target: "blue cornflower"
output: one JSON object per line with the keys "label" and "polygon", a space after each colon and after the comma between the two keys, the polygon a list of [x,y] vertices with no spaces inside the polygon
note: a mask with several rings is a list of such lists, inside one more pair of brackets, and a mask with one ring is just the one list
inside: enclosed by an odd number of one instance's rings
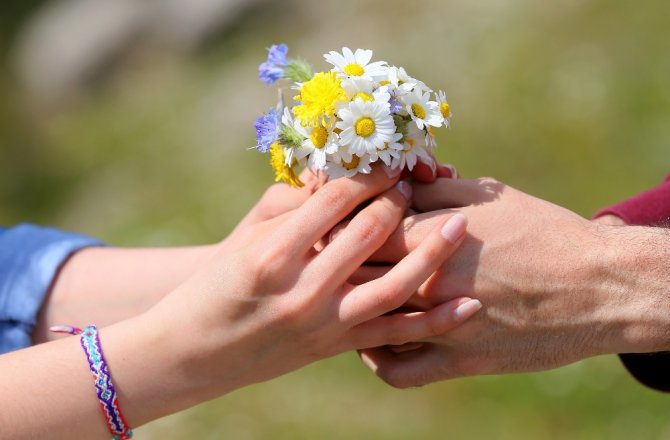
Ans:
{"label": "blue cornflower", "polygon": [[390,111],[391,114],[396,114],[400,113],[403,109],[403,105],[402,104],[397,98],[393,97],[391,97],[389,101]]}
{"label": "blue cornflower", "polygon": [[254,126],[256,131],[257,145],[258,151],[264,153],[268,151],[272,143],[278,139],[280,130],[280,119],[278,114],[275,110],[271,108],[268,113],[258,117],[255,121]]}
{"label": "blue cornflower", "polygon": [[272,45],[269,50],[267,61],[263,63],[259,66],[259,79],[269,86],[284,76],[284,71],[287,64],[287,57],[288,47],[284,44],[277,45]]}

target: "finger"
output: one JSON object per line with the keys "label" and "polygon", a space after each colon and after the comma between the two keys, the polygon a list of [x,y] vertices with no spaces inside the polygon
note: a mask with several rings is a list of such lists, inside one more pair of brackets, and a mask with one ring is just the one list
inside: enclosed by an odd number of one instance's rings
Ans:
{"label": "finger", "polygon": [[289,221],[280,226],[271,238],[274,243],[281,247],[283,253],[288,256],[302,255],[309,250],[338,223],[359,204],[385,191],[394,185],[398,181],[399,169],[392,170],[382,166],[376,166],[370,175],[358,174],[351,178],[342,178],[330,181],[318,190],[298,209]]}
{"label": "finger", "polygon": [[427,344],[419,349],[396,354],[384,347],[372,348],[360,350],[359,354],[364,364],[387,384],[397,388],[404,388],[420,386],[440,380],[457,377],[455,374],[450,374],[448,367],[448,351],[443,348]]}
{"label": "finger", "polygon": [[459,173],[457,169],[453,165],[449,164],[441,164],[437,166],[436,174],[438,178],[446,178],[459,179]]}
{"label": "finger", "polygon": [[246,225],[246,227],[242,227],[238,225],[234,232],[229,235],[222,243],[227,252],[247,246],[252,241],[265,231],[272,231],[285,222],[293,215],[293,210],[264,221]]}
{"label": "finger", "polygon": [[430,310],[421,312],[399,313],[378,317],[357,326],[350,330],[353,344],[357,349],[388,345],[400,346],[412,342],[419,342],[427,338],[442,335],[457,327],[477,312],[482,306],[479,301],[469,298],[459,298],[448,302],[441,304]]}
{"label": "finger", "polygon": [[381,266],[367,265],[362,265],[351,275],[347,281],[351,284],[355,285],[359,285],[364,284],[368,282],[382,277],[392,269],[392,266],[388,265]]}
{"label": "finger", "polygon": [[450,210],[442,210],[419,214],[404,218],[401,223],[382,246],[368,259],[368,262],[381,263],[395,263],[399,261],[419,246],[424,238],[440,224],[444,222],[445,215],[453,215],[456,211]]}
{"label": "finger", "polygon": [[340,304],[340,319],[345,322],[352,322],[358,324],[382,315],[403,305],[425,280],[429,278],[456,249],[464,237],[467,220],[465,216],[459,213],[452,216],[442,225],[430,232],[418,247],[393,267],[386,275],[381,278],[356,287],[344,295]]}
{"label": "finger", "polygon": [[607,214],[597,217],[592,220],[593,222],[603,224],[605,225],[620,226],[626,225],[625,221],[621,218],[615,215],[611,214]]}
{"label": "finger", "polygon": [[431,184],[414,183],[414,194],[412,207],[418,211],[425,212],[448,208],[452,208],[485,203],[497,199],[503,190],[504,185],[498,182],[493,179],[485,178],[473,180],[465,179],[454,179],[438,178]]}
{"label": "finger", "polygon": [[420,158],[414,167],[411,172],[412,177],[416,180],[423,183],[431,183],[436,180],[437,174],[437,165],[432,155]]}
{"label": "finger", "polygon": [[[431,275],[403,305],[403,308],[407,308],[413,311],[421,311],[430,309],[446,300],[445,295],[436,296],[427,294],[435,291],[435,285],[445,276],[440,268]],[[394,267],[390,265],[376,266],[374,265],[363,265],[352,274],[347,281],[353,285],[361,285],[374,280],[381,278]]]}
{"label": "finger", "polygon": [[238,224],[236,228],[240,228],[276,217],[299,207],[321,186],[325,180],[325,174],[316,175],[313,171],[306,169],[300,175],[300,179],[305,185],[300,188],[291,187],[284,183],[280,183],[272,185],[268,188],[257,203],[249,212]]}
{"label": "finger", "polygon": [[383,193],[356,215],[338,235],[313,261],[306,270],[307,276],[314,273],[323,285],[339,286],[384,243],[389,236],[397,227],[411,199],[411,187],[407,182],[399,181],[396,186]]}
{"label": "finger", "polygon": [[402,353],[419,349],[423,348],[425,344],[418,342],[412,342],[399,345],[387,345],[388,350],[394,353]]}

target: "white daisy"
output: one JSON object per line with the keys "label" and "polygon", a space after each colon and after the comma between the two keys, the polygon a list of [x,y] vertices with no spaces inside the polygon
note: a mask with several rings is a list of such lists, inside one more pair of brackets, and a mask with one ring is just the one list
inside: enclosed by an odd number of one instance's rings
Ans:
{"label": "white daisy", "polygon": [[434,133],[434,128],[431,126],[426,126],[425,137],[425,141],[426,145],[429,150],[434,150],[437,146],[437,144]]}
{"label": "white daisy", "polygon": [[356,99],[338,111],[338,116],[341,120],[336,123],[336,127],[343,131],[340,133],[341,145],[346,145],[352,153],[361,156],[367,153],[373,153],[377,150],[384,148],[385,143],[390,142],[396,129],[394,121],[389,111],[389,103],[381,100],[367,101]]}
{"label": "white daisy", "polygon": [[430,153],[426,150],[425,137],[425,132],[412,125],[408,125],[408,133],[405,137],[404,147],[399,158],[392,161],[391,167],[399,166],[404,169],[405,165],[411,171],[416,164],[418,159],[422,159],[426,162],[430,160]]}
{"label": "white daisy", "polygon": [[374,81],[365,79],[361,79],[354,82],[350,82],[342,83],[342,87],[347,95],[351,101],[355,100],[356,98],[360,98],[366,101],[370,101],[374,100],[373,94],[374,86]]}
{"label": "white daisy", "polygon": [[[291,111],[288,107],[285,107],[282,116],[282,124],[288,127],[296,127],[296,125],[295,120]],[[284,146],[285,162],[286,166],[293,166],[294,160],[297,161],[297,159],[295,156],[296,149],[294,148]]]}
{"label": "white daisy", "polygon": [[382,61],[370,63],[373,54],[372,50],[357,49],[354,53],[348,47],[343,47],[342,54],[332,51],[324,55],[325,60],[334,66],[334,70],[339,77],[343,79],[343,84],[356,81],[362,79],[371,81],[378,80],[386,75],[387,63]]}
{"label": "white daisy", "polygon": [[295,154],[296,158],[300,161],[308,156],[307,166],[314,169],[325,170],[327,156],[338,151],[339,146],[338,141],[338,135],[329,129],[320,125],[316,127],[310,126],[303,126],[297,121],[294,125],[295,129],[305,138],[300,147],[296,149]]}
{"label": "white daisy", "polygon": [[397,142],[403,138],[402,133],[394,133],[391,141],[386,143],[384,148],[376,150],[374,153],[370,153],[370,163],[376,162],[379,158],[389,167],[394,159],[398,159],[401,153],[404,148],[403,144]]}
{"label": "white daisy", "polygon": [[326,173],[330,179],[334,179],[342,177],[352,177],[358,173],[368,174],[371,172],[370,161],[370,157],[367,155],[359,156],[354,154],[350,154],[345,150],[341,153],[339,152],[329,157],[326,167]]}
{"label": "white daisy", "polygon": [[403,67],[390,66],[387,70],[387,74],[385,78],[380,81],[381,85],[387,84],[391,85],[395,96],[402,96],[417,88],[425,92],[431,92],[430,88],[423,82],[408,75]]}
{"label": "white daisy", "polygon": [[387,86],[381,86],[375,89],[373,88],[374,83],[371,81],[363,80],[345,85],[343,83],[343,89],[352,102],[357,99],[361,99],[364,101],[376,101],[386,103],[389,107],[391,97]]}
{"label": "white daisy", "polygon": [[382,86],[388,84],[391,88],[395,96],[401,96],[411,91],[415,87],[416,83],[414,79],[408,76],[402,67],[390,66],[387,70],[387,76],[379,82]]}
{"label": "white daisy", "polygon": [[429,125],[437,127],[441,126],[443,122],[443,119],[439,109],[438,103],[434,101],[430,101],[430,92],[422,93],[420,89],[413,89],[413,92],[406,95],[402,98],[405,104],[405,109],[414,121],[419,129],[423,129],[425,125]]}
{"label": "white daisy", "polygon": [[444,91],[439,90],[437,95],[438,103],[438,108],[444,120],[444,125],[449,128],[452,115],[449,104],[446,99],[446,95]]}

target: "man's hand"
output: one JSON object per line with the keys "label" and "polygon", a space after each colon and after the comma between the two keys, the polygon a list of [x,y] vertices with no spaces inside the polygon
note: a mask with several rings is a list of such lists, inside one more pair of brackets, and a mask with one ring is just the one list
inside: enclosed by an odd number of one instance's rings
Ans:
{"label": "man's hand", "polygon": [[[424,213],[408,217],[372,259],[377,262],[393,263],[413,249],[434,225],[436,216],[451,212],[463,212],[469,219],[468,236],[462,246],[418,292],[406,305],[423,311],[456,297],[465,296],[479,299],[485,307],[475,317],[448,334],[428,340],[414,350],[385,347],[360,351],[364,362],[384,380],[397,387],[417,386],[438,380],[470,375],[533,371],[554,368],[591,356],[608,353],[656,351],[663,348],[663,334],[667,334],[668,322],[657,309],[662,305],[667,316],[667,290],[655,294],[666,293],[662,298],[639,297],[644,278],[654,278],[653,269],[642,267],[654,264],[643,255],[645,244],[660,237],[650,237],[649,228],[620,228],[596,224],[560,207],[525,194],[492,179],[464,180],[439,179],[432,185],[415,184],[413,209]],[[366,266],[355,275],[355,282],[359,283],[383,274],[387,267]],[[650,280],[649,291],[663,284]]]}

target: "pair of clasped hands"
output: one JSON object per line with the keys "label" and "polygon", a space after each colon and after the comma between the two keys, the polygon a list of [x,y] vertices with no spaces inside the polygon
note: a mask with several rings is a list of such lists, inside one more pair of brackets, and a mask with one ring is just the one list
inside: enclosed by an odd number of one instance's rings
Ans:
{"label": "pair of clasped hands", "polygon": [[[386,382],[396,387],[418,386],[434,381],[468,375],[537,370],[560,366],[604,350],[570,340],[570,335],[578,336],[589,320],[577,320],[568,328],[541,315],[556,302],[535,299],[546,285],[520,293],[517,288],[529,276],[515,265],[528,259],[526,251],[546,245],[557,259],[567,239],[544,226],[560,216],[577,230],[590,222],[571,212],[487,178],[473,180],[459,179],[451,166],[419,164],[410,178],[401,180],[400,172],[377,165],[370,174],[326,182],[306,171],[300,176],[306,185],[298,190],[282,184],[273,185],[219,248],[208,264],[149,311],[157,324],[169,322],[171,328],[188,329],[185,345],[197,343],[198,347],[190,349],[198,361],[187,364],[190,376],[207,378],[205,399],[295,370],[314,361],[357,349],[364,363]],[[551,270],[552,258],[544,262],[534,261],[535,274]],[[555,345],[539,343],[542,338],[553,338],[552,327],[560,336]],[[178,340],[183,331],[170,333]],[[525,356],[532,349],[534,357]]]}
{"label": "pair of clasped hands", "polygon": [[[367,367],[388,384],[402,388],[465,376],[546,370],[599,354],[667,351],[665,309],[646,306],[661,298],[653,263],[659,256],[649,257],[651,275],[641,272],[628,275],[630,256],[638,261],[648,243],[665,239],[661,231],[604,225],[490,179],[459,179],[453,167],[420,163],[409,176],[377,165],[370,174],[328,181],[307,171],[300,176],[306,186],[296,189],[283,184],[272,185],[228,237],[213,245],[181,249],[135,250],[92,248],[79,252],[64,266],[42,311],[35,340],[46,340],[48,325],[85,320],[99,324],[103,347],[129,423],[134,427],[251,384],[274,378],[313,362],[356,349]],[[76,340],[67,339],[10,354],[5,360],[18,369],[54,358],[70,359],[73,364],[82,356]],[[67,405],[81,405],[81,411],[93,411],[83,367],[64,387],[80,390]],[[643,246],[623,253],[621,245],[638,242]],[[643,290],[653,294],[641,297],[639,283],[650,278]],[[69,377],[69,364],[54,373]]]}

